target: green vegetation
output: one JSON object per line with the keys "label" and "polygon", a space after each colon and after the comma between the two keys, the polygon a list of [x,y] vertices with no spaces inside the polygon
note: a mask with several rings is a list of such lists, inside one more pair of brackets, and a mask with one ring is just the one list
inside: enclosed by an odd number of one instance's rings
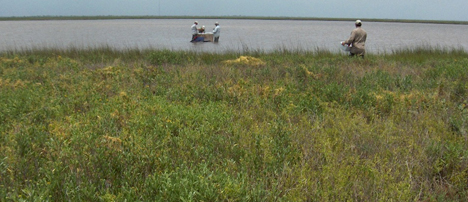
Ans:
{"label": "green vegetation", "polygon": [[[12,17],[0,17],[0,21],[30,20],[102,20],[125,19],[241,19],[264,20],[303,20],[326,21],[354,21],[357,19],[343,18],[330,18],[308,17],[289,17],[257,16],[152,16],[148,15],[144,16],[115,16],[109,15],[111,16],[34,16]],[[367,22],[390,22],[413,23],[422,23],[445,24],[468,24],[468,21],[427,20],[396,19],[375,19],[365,18],[364,20]]]}
{"label": "green vegetation", "polygon": [[378,55],[368,55],[366,59],[350,58],[342,54],[317,50],[312,52],[279,50],[267,53],[257,50],[244,53],[229,52],[220,54],[161,50],[114,50],[110,48],[12,51],[0,53],[0,199],[7,201],[280,201],[459,201],[468,198],[468,55],[465,51],[425,47]]}

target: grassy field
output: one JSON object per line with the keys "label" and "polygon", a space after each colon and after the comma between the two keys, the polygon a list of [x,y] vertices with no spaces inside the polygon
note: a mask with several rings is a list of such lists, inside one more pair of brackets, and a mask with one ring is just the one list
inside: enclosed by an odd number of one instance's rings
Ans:
{"label": "grassy field", "polygon": [[0,201],[372,201],[463,201],[468,197],[468,55],[465,51],[427,47],[401,50],[379,55],[368,55],[366,59],[350,58],[342,54],[319,51],[295,51],[279,50],[267,53],[256,51],[242,53],[230,52],[219,54],[161,50],[115,50],[103,47],[94,49],[38,50],[9,51],[0,53]]}

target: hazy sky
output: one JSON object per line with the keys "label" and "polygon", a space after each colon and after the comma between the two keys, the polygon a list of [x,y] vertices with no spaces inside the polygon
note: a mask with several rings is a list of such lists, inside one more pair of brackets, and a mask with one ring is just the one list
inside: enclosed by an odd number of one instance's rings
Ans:
{"label": "hazy sky", "polygon": [[435,20],[447,20],[468,21],[467,11],[468,7],[468,0],[0,0],[0,16],[70,16],[101,15],[162,15],[167,16],[174,15],[225,16],[239,15],[244,16],[272,16],[350,18],[408,19]]}

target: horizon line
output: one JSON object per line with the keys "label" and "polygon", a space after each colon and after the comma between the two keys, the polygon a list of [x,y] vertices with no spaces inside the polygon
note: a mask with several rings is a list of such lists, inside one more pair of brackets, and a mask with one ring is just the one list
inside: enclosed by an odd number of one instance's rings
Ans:
{"label": "horizon line", "polygon": [[[264,20],[305,20],[328,21],[353,21],[357,18],[343,18],[321,17],[300,17],[278,16],[250,16],[238,15],[216,16],[203,16],[183,15],[171,16],[149,15],[71,15],[67,16],[59,15],[44,15],[40,16],[6,16],[0,17],[0,21],[21,20],[87,20],[120,19],[191,19],[195,18],[200,19],[241,19]],[[422,23],[445,24],[461,24],[468,25],[468,21],[446,20],[433,20],[411,19],[398,19],[364,18],[358,18],[362,20],[370,22],[390,22],[413,23]]]}

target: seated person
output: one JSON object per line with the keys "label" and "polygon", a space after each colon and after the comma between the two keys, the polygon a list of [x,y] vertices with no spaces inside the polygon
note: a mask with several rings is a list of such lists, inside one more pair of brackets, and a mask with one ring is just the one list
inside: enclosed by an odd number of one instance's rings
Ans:
{"label": "seated person", "polygon": [[198,28],[199,33],[205,33],[205,26],[202,26],[199,30]]}

